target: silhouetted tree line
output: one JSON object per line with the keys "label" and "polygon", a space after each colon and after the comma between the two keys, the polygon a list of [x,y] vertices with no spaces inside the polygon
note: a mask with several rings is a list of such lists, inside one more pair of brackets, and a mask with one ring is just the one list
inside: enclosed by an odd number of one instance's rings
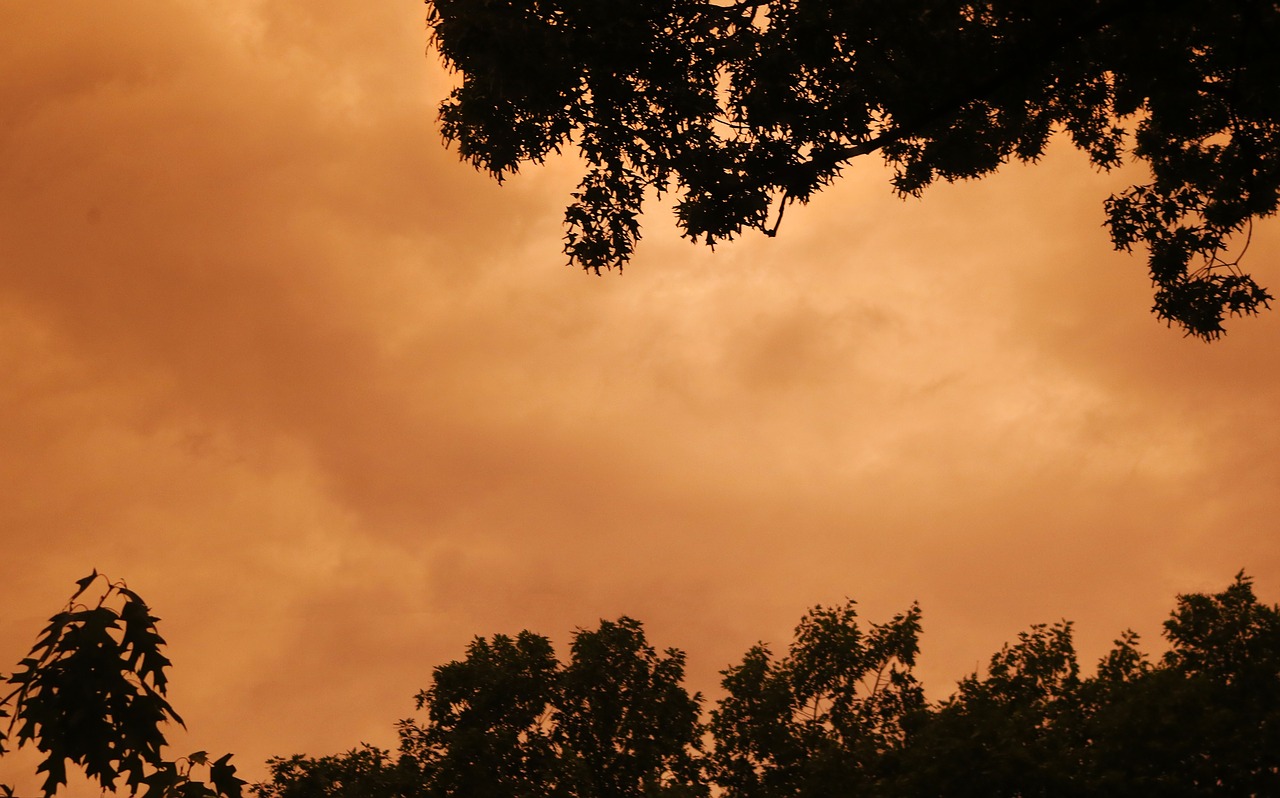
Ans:
{"label": "silhouetted tree line", "polygon": [[436,668],[432,686],[416,697],[425,719],[401,721],[399,754],[366,746],[338,756],[272,759],[270,781],[255,788],[261,798],[355,798],[359,796],[506,798],[682,798],[717,794],[733,798],[832,798],[847,796],[1280,796],[1280,608],[1260,604],[1243,572],[1222,593],[1181,595],[1163,630],[1169,650],[1155,662],[1139,648],[1137,635],[1126,631],[1089,677],[1081,677],[1069,622],[1034,626],[994,655],[985,672],[964,678],[951,698],[931,705],[913,673],[919,646],[920,610],[915,606],[884,624],[860,624],[852,601],[840,607],[815,607],[802,618],[784,654],[758,644],[722,675],[724,695],[706,717],[698,712],[703,699],[683,689],[684,654],[673,648],[659,654],[647,641],[640,623],[627,617],[575,633],[567,662],[559,662],[547,638],[527,632],[474,639],[463,658]]}
{"label": "silhouetted tree line", "polygon": [[[435,798],[464,795],[468,798],[832,798],[848,796],[1280,796],[1280,607],[1258,603],[1250,579],[1242,573],[1222,593],[1181,595],[1163,629],[1169,650],[1154,660],[1140,649],[1137,634],[1125,631],[1090,676],[1081,676],[1069,622],[1033,626],[993,655],[984,673],[963,678],[952,697],[930,704],[913,672],[919,648],[921,610],[915,605],[883,624],[860,622],[853,602],[806,612],[784,653],[757,644],[722,674],[723,697],[705,714],[702,697],[683,687],[685,655],[676,648],[658,652],[647,640],[641,622],[625,617],[574,633],[567,660],[561,662],[548,639],[530,632],[473,639],[463,658],[435,668],[430,686],[416,696],[421,718],[400,721],[397,753],[365,745],[338,756],[273,758],[268,781],[251,788],[261,798]],[[98,575],[85,578],[65,611],[55,615],[19,671],[6,678],[14,690],[0,701],[0,716],[10,719],[0,738],[33,743],[45,754],[46,797],[63,785],[68,761],[109,790],[122,785],[151,798],[239,798],[243,786],[227,756],[214,760],[202,751],[170,761],[163,755],[162,721],[182,721],[164,699],[166,660],[148,608],[124,583],[107,583],[95,606],[76,603]]]}

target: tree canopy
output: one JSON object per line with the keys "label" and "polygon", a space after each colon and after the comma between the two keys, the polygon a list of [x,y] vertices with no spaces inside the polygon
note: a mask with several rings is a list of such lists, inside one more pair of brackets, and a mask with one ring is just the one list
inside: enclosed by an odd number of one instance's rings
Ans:
{"label": "tree canopy", "polygon": [[418,695],[418,708],[428,710],[425,724],[408,721],[401,724],[402,749],[424,770],[429,795],[483,798],[637,798],[706,796],[695,757],[701,750],[700,697],[689,695],[683,686],[684,654],[674,649],[660,654],[649,645],[640,622],[625,617],[601,623],[595,631],[579,630],[573,637],[569,661],[561,666],[548,639],[526,631],[514,638],[501,635],[473,640],[464,659],[435,668],[433,686]]}
{"label": "tree canopy", "polygon": [[905,720],[925,707],[923,690],[912,673],[919,646],[920,610],[915,606],[884,624],[872,624],[869,630],[861,629],[853,601],[839,607],[815,607],[802,618],[786,656],[776,661],[766,645],[752,646],[740,664],[722,671],[725,695],[711,715],[709,729],[716,743],[708,763],[709,778],[729,797],[810,795],[818,784],[838,785],[852,795],[874,782],[883,755],[903,744]]}
{"label": "tree canopy", "polygon": [[[984,671],[962,679],[951,697],[929,704],[913,674],[921,634],[920,611],[914,606],[884,623],[861,624],[854,602],[809,610],[780,658],[762,642],[722,672],[722,695],[704,721],[693,714],[700,698],[684,693],[680,652],[653,653],[638,622],[626,618],[575,634],[568,664],[560,664],[547,639],[530,633],[475,639],[463,659],[435,668],[434,685],[418,696],[427,722],[402,721],[400,758],[364,747],[336,757],[274,759],[271,780],[256,788],[262,798],[354,798],[372,783],[396,786],[380,794],[409,798],[469,795],[540,796],[726,796],[730,798],[1013,798],[1110,795],[1220,796],[1280,794],[1280,608],[1259,603],[1243,572],[1222,593],[1181,595],[1164,628],[1168,651],[1153,662],[1131,630],[1122,633],[1091,675],[1081,674],[1070,622],[1035,625],[993,655]],[[370,781],[369,765],[381,762],[380,782]]]}
{"label": "tree canopy", "polygon": [[[438,666],[416,702],[422,717],[400,721],[397,753],[363,744],[341,755],[280,757],[269,761],[269,780],[251,787],[258,798],[629,798],[849,798],[1014,798],[1105,795],[1224,796],[1280,794],[1280,608],[1257,601],[1250,579],[1241,573],[1222,592],[1181,595],[1163,629],[1168,649],[1155,660],[1142,650],[1136,633],[1124,631],[1090,676],[1081,672],[1070,622],[1035,625],[993,655],[985,669],[962,679],[951,697],[928,703],[914,674],[921,632],[921,612],[915,605],[884,623],[862,623],[853,601],[806,612],[781,657],[762,642],[722,672],[722,696],[705,715],[702,697],[685,689],[683,652],[652,647],[640,622],[624,617],[575,632],[563,661],[547,638],[528,631],[473,639],[463,658]],[[44,754],[45,796],[64,786],[67,761],[79,766],[106,790],[121,786],[146,798],[239,798],[242,784],[227,756],[214,760],[202,751],[171,761],[162,756],[164,721],[181,722],[163,697],[165,660],[153,615],[124,584],[107,582],[96,605],[75,603],[97,575],[82,580],[67,609],[55,615],[19,671],[5,679],[15,689],[0,701],[0,742],[35,743]]]}
{"label": "tree canopy", "polygon": [[892,189],[916,197],[934,182],[984,177],[1011,160],[1036,161],[1059,132],[1101,169],[1113,169],[1128,157],[1146,166],[1149,179],[1105,200],[1106,225],[1117,250],[1146,249],[1157,317],[1205,340],[1221,335],[1226,315],[1257,313],[1272,297],[1238,266],[1255,219],[1274,215],[1280,198],[1280,6],[1270,1],[1112,0],[514,0],[427,0],[433,45],[462,81],[440,108],[443,133],[466,161],[500,179],[568,147],[577,148],[586,170],[566,212],[565,251],[571,263],[597,273],[627,263],[639,239],[642,207],[648,195],[673,193],[677,223],[685,237],[713,245],[752,229],[774,236],[788,205],[807,202],[858,157],[877,153],[893,168]]}
{"label": "tree canopy", "polygon": [[[678,651],[653,654],[638,623],[628,618],[576,633],[569,663],[560,665],[546,638],[530,634],[475,639],[463,659],[436,668],[434,686],[418,696],[428,722],[402,721],[400,760],[378,752],[382,783],[399,785],[384,795],[429,797],[462,795],[655,796],[721,795],[733,798],[937,798],[1009,798],[1110,795],[1226,796],[1280,794],[1280,608],[1259,603],[1242,573],[1222,593],[1182,595],[1164,628],[1169,650],[1155,662],[1141,650],[1137,635],[1126,630],[1090,676],[1082,675],[1069,622],[1035,625],[993,655],[985,670],[962,679],[951,697],[930,705],[913,674],[921,630],[919,609],[914,606],[883,624],[860,624],[854,603],[814,608],[802,618],[782,658],[760,643],[722,673],[722,696],[704,724],[689,713],[699,700],[682,693]],[[336,757],[275,759],[271,781],[256,788],[263,798],[346,798],[364,794],[372,754],[367,747]],[[575,671],[583,674],[597,700],[583,702]],[[585,745],[573,729],[600,728]],[[588,648],[603,656],[583,659]],[[626,726],[643,733],[618,734]]]}

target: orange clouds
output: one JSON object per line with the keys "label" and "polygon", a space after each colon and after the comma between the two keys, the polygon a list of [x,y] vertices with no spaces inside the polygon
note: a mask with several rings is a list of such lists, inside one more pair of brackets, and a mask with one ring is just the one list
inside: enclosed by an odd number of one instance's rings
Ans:
{"label": "orange clouds", "polygon": [[[936,696],[1029,622],[1075,618],[1086,655],[1095,656],[1126,625],[1153,637],[1176,592],[1219,588],[1242,565],[1256,575],[1262,596],[1276,596],[1277,319],[1240,320],[1212,347],[1181,338],[1152,319],[1141,260],[1109,252],[1099,203],[1125,176],[1097,176],[1067,151],[979,184],[937,187],[920,202],[898,202],[872,162],[808,207],[792,209],[777,240],[747,239],[712,253],[677,240],[660,206],[646,218],[646,240],[625,275],[596,278],[562,268],[559,215],[573,176],[555,163],[496,187],[440,147],[433,110],[449,83],[427,54],[421,7],[401,4],[245,3],[4,4],[0,15],[0,420],[0,516],[12,550],[1,567],[11,598],[0,634],[1,652],[15,662],[73,580],[94,567],[124,579],[155,604],[175,662],[174,703],[191,724],[190,747],[233,751],[251,775],[270,753],[328,752],[365,740],[385,744],[434,665],[458,656],[469,636],[529,627],[564,640],[572,627],[626,612],[648,622],[655,643],[687,647],[697,690],[757,639],[782,640],[806,606],[853,595],[876,620],[919,598],[925,611],[924,680]],[[1278,287],[1276,232],[1259,229],[1249,261],[1265,284]],[[32,782],[5,761],[0,781]]]}

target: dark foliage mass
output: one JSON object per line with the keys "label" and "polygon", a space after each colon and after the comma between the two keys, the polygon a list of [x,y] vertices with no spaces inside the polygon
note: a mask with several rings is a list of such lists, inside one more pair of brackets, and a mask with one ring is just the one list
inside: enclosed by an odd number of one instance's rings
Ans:
{"label": "dark foliage mass", "polygon": [[951,698],[929,705],[912,673],[918,649],[921,612],[915,607],[883,624],[860,625],[852,601],[840,607],[816,607],[803,617],[782,657],[759,644],[723,673],[723,695],[705,722],[699,716],[700,698],[681,687],[683,655],[673,649],[657,655],[636,621],[624,618],[575,635],[568,663],[559,663],[547,639],[530,633],[475,639],[463,659],[436,668],[432,687],[418,696],[425,721],[402,720],[400,756],[365,747],[337,757],[274,759],[271,781],[256,788],[262,798],[561,796],[568,798],[723,796],[745,798],[1127,796],[1280,796],[1280,608],[1257,602],[1250,580],[1241,574],[1222,593],[1182,595],[1164,628],[1169,651],[1154,662],[1140,650],[1136,634],[1125,632],[1088,678],[1081,675],[1068,622],[1034,626],[993,656],[985,672],[964,678]]}
{"label": "dark foliage mass", "polygon": [[[2,679],[14,689],[0,700],[0,737],[0,755],[6,752],[5,744],[15,735],[18,746],[32,743],[44,757],[37,771],[46,774],[42,792],[51,797],[67,780],[67,763],[77,766],[104,791],[115,790],[121,777],[131,795],[145,787],[144,798],[240,798],[242,784],[227,754],[215,760],[202,750],[171,761],[164,756],[163,723],[183,722],[166,699],[168,658],[161,651],[164,641],[145,602],[122,582],[113,582],[96,571],[80,580],[65,609],[53,616],[17,672]],[[196,768],[207,772],[208,782],[193,778]],[[13,795],[9,788],[0,784],[1,794]],[[97,600],[90,598],[97,585]]]}
{"label": "dark foliage mass", "polygon": [[688,238],[714,244],[752,228],[773,236],[789,203],[805,203],[859,156],[878,152],[893,169],[892,188],[904,195],[919,195],[933,182],[983,177],[1011,160],[1035,161],[1059,132],[1100,168],[1112,169],[1128,156],[1147,167],[1150,179],[1106,200],[1106,223],[1117,249],[1146,248],[1158,317],[1206,340],[1222,334],[1225,315],[1256,313],[1272,296],[1237,266],[1254,220],[1276,213],[1280,183],[1280,3],[1251,0],[986,0],[427,0],[433,45],[462,82],[441,107],[442,131],[466,161],[500,179],[567,147],[577,148],[587,169],[565,215],[569,262],[596,272],[626,263],[638,240],[645,195],[673,192],[678,225]]}
{"label": "dark foliage mass", "polygon": [[[1258,603],[1250,579],[1241,574],[1222,593],[1181,595],[1165,626],[1166,653],[1154,660],[1141,650],[1136,634],[1124,632],[1090,676],[1081,675],[1069,622],[1034,626],[994,655],[985,670],[962,679],[952,697],[929,704],[913,674],[921,628],[917,606],[881,624],[860,624],[854,603],[814,608],[803,617],[783,655],[759,644],[723,673],[723,697],[705,714],[701,697],[685,690],[683,652],[650,646],[640,622],[625,617],[574,633],[566,662],[559,659],[548,639],[530,632],[474,639],[462,659],[439,666],[416,702],[424,717],[401,721],[398,753],[364,745],[338,756],[273,758],[268,781],[252,788],[259,798],[709,798],[875,798],[1119,796],[1280,796],[1280,607]],[[58,615],[10,683],[17,688],[0,703],[0,711],[46,754],[47,797],[63,783],[63,759],[79,765],[106,789],[122,774],[131,793],[145,785],[149,797],[238,798],[241,785],[226,757],[211,762],[202,751],[171,763],[161,757],[160,721],[178,719],[162,697],[164,661],[151,617],[138,596],[110,582],[96,608],[74,604]],[[209,784],[191,778],[194,766],[208,767]],[[100,634],[95,612],[109,609]],[[103,602],[123,598],[119,610]]]}

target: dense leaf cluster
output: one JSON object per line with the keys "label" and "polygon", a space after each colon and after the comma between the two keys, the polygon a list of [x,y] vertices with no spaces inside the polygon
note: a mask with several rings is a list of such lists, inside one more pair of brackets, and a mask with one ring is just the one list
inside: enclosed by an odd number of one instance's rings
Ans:
{"label": "dense leaf cluster", "polygon": [[[365,747],[343,756],[312,760],[300,757],[272,760],[272,782],[256,787],[261,798],[352,798],[373,794],[389,796],[466,796],[470,798],[635,798],[707,796],[699,765],[702,746],[698,699],[683,688],[684,654],[673,650],[660,653],[648,644],[639,622],[625,617],[574,635],[569,662],[560,664],[548,639],[531,633],[473,640],[464,659],[435,668],[432,687],[418,695],[418,708],[427,710],[425,722],[401,721],[401,754],[394,762],[387,753]],[[366,767],[376,760],[381,772]]]}
{"label": "dense leaf cluster", "polygon": [[1217,337],[1227,314],[1254,314],[1272,298],[1226,254],[1231,237],[1277,211],[1280,187],[1280,4],[1259,0],[984,0],[427,0],[434,45],[462,82],[441,107],[442,132],[466,160],[500,179],[569,145],[577,148],[587,169],[566,213],[566,252],[571,262],[597,272],[626,263],[640,237],[639,219],[646,194],[674,191],[677,220],[685,236],[712,244],[753,228],[773,235],[788,204],[807,201],[856,157],[877,152],[893,167],[892,187],[903,195],[918,195],[933,182],[983,177],[1010,160],[1035,161],[1058,131],[1104,170],[1120,165],[1126,153],[1149,167],[1150,179],[1106,201],[1107,224],[1117,249],[1147,248],[1157,316],[1203,338]]}
{"label": "dense leaf cluster", "polygon": [[1034,626],[994,655],[984,673],[964,678],[951,698],[928,705],[913,674],[921,627],[916,606],[885,623],[860,627],[853,604],[811,610],[801,621],[784,657],[759,644],[723,673],[723,695],[705,723],[699,717],[700,697],[682,688],[683,656],[673,649],[660,655],[646,642],[640,623],[626,618],[575,635],[568,664],[558,661],[547,638],[529,633],[475,639],[463,659],[436,668],[432,687],[419,695],[426,722],[402,721],[399,757],[366,746],[339,757],[273,759],[271,781],[255,788],[262,798],[562,796],[573,798],[724,796],[728,798],[847,798],[851,796],[1014,798],[1105,795],[1222,796],[1280,794],[1280,608],[1258,603],[1249,579],[1241,575],[1221,593],[1182,595],[1164,628],[1170,650],[1155,662],[1140,650],[1136,634],[1125,632],[1089,678],[1081,675],[1068,622]]}
{"label": "dense leaf cluster", "polygon": [[865,632],[859,627],[853,602],[840,607],[816,607],[802,618],[787,656],[775,661],[766,645],[757,645],[748,651],[741,664],[723,671],[725,695],[711,715],[709,728],[715,743],[707,763],[708,775],[726,796],[807,795],[822,784],[841,785],[849,793],[868,781],[879,757],[903,743],[903,720],[924,708],[923,690],[911,673],[918,650],[920,613],[917,607]]}
{"label": "dense leaf cluster", "polygon": [[[162,653],[163,642],[146,602],[121,582],[113,582],[95,572],[80,580],[65,609],[53,616],[18,671],[3,678],[14,689],[0,700],[0,718],[9,718],[6,729],[0,729],[0,755],[13,734],[19,747],[32,742],[44,756],[37,772],[47,774],[42,789],[50,797],[67,781],[67,763],[78,766],[104,790],[115,790],[121,777],[131,795],[146,787],[144,798],[239,798],[243,781],[237,778],[229,754],[212,761],[201,751],[172,762],[164,757],[163,723],[183,723],[166,698],[168,658]],[[99,579],[103,584],[99,597],[91,606],[78,602]],[[191,777],[193,765],[208,769],[209,784]]]}

